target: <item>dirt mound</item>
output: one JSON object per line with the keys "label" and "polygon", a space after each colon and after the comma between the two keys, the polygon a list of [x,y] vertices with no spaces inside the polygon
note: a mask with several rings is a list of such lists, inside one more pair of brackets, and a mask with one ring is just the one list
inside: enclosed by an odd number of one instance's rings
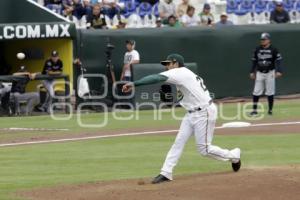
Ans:
{"label": "dirt mound", "polygon": [[252,168],[244,169],[237,173],[230,172],[176,177],[176,180],[168,183],[154,185],[150,184],[150,180],[144,179],[145,183],[141,185],[142,180],[127,180],[95,183],[67,186],[59,186],[52,188],[40,189],[19,193],[22,196],[34,200],[124,200],[200,200],[266,200],[296,200],[300,199],[300,166],[286,166],[288,167],[258,168]]}

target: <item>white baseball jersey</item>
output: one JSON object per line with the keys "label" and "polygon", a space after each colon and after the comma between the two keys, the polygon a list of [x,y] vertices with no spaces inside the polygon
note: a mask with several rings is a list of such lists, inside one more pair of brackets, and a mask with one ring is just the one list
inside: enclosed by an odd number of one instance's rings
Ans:
{"label": "white baseball jersey", "polygon": [[161,170],[160,174],[171,180],[173,179],[173,169],[177,164],[182,153],[185,145],[189,138],[193,135],[195,136],[196,146],[198,151],[201,155],[223,161],[229,161],[236,164],[240,159],[240,149],[236,148],[231,150],[221,148],[212,144],[215,124],[217,117],[217,109],[215,105],[209,103],[211,100],[209,93],[204,84],[202,79],[191,71],[185,67],[180,67],[163,72],[160,74],[168,77],[167,82],[176,85],[178,89],[182,92],[184,96],[181,103],[184,108],[188,110],[194,110],[200,107],[201,109],[194,112],[188,112],[185,116],[180,126],[180,129],[174,143],[168,153]]}
{"label": "white baseball jersey", "polygon": [[173,84],[175,84],[177,88],[183,95],[183,97],[180,103],[186,110],[194,110],[198,108],[204,108],[208,106],[211,99],[210,95],[208,90],[204,84],[202,78],[201,78],[186,67],[179,67],[181,68],[176,68],[160,73],[160,74],[165,76],[169,78],[166,82]]}
{"label": "white baseball jersey", "polygon": [[[136,60],[140,60],[140,56],[138,52],[135,50],[131,50],[133,51],[127,52],[125,53],[124,60],[124,64],[131,64],[132,62],[132,61]],[[131,77],[131,72],[129,68],[128,71],[127,69],[124,73],[124,76]]]}

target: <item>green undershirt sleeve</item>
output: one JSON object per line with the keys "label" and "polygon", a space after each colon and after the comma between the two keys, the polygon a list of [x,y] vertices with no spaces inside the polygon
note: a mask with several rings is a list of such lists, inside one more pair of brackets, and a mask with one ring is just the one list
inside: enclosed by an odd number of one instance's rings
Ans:
{"label": "green undershirt sleeve", "polygon": [[168,77],[165,76],[160,74],[154,74],[152,75],[151,75],[144,77],[143,78],[133,82],[134,84],[134,86],[148,85],[158,83],[167,81]]}

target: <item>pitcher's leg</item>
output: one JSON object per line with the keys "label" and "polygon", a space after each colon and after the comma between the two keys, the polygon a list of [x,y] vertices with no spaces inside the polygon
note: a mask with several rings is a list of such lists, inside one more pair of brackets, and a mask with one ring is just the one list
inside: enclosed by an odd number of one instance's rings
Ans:
{"label": "pitcher's leg", "polygon": [[181,124],[179,132],[176,138],[174,143],[168,153],[165,161],[161,170],[161,174],[171,180],[172,180],[172,175],[173,169],[176,165],[183,151],[185,145],[188,140],[192,134],[193,132],[192,127],[187,116],[185,116]]}
{"label": "pitcher's leg", "polygon": [[209,106],[206,111],[206,116],[204,116],[199,119],[195,125],[194,130],[197,148],[197,149],[201,155],[210,157],[218,160],[225,161],[238,162],[240,159],[240,151],[238,148],[233,150],[223,149],[217,146],[215,146],[211,144],[213,139],[215,124],[217,115],[217,110],[214,104],[210,106]]}

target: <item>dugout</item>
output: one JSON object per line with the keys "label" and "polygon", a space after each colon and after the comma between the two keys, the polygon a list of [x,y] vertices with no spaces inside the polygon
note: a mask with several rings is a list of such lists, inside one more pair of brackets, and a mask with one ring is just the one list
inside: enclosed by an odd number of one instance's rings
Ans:
{"label": "dugout", "polygon": [[[63,73],[69,75],[71,85],[73,81],[73,40],[76,36],[76,32],[75,25],[66,20],[62,17],[51,12],[50,12],[38,4],[31,0],[0,0],[0,67],[1,75],[7,75],[16,72],[20,66],[25,65],[30,72],[41,72],[43,68],[45,60],[50,56],[52,50],[57,50],[64,65]],[[36,87],[39,83],[39,81],[32,81],[27,85],[29,91],[36,90]],[[24,52],[27,57],[23,60],[18,60],[15,55],[19,52]],[[55,91],[64,91],[64,83],[56,85]]]}

